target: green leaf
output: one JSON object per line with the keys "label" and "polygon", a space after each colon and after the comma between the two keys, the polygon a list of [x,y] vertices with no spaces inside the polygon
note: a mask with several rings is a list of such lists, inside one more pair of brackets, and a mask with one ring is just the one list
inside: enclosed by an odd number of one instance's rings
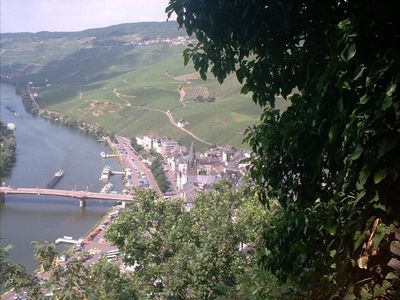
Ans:
{"label": "green leaf", "polygon": [[373,299],[375,299],[382,295],[382,294],[384,291],[383,287],[377,286],[376,285],[373,289]]}
{"label": "green leaf", "polygon": [[367,94],[364,94],[360,99],[360,103],[362,104],[366,104],[369,100],[369,96],[368,98]]}
{"label": "green leaf", "polygon": [[201,68],[200,73],[201,79],[205,81],[207,78],[206,72],[202,69]]}
{"label": "green leaf", "polygon": [[382,104],[382,106],[381,106],[383,110],[384,110],[392,106],[392,97],[390,96],[386,96],[383,101]]}
{"label": "green leaf", "polygon": [[370,174],[370,171],[365,169],[362,169],[359,174],[359,176],[358,180],[359,184],[363,187],[367,181]]}
{"label": "green leaf", "polygon": [[363,191],[358,192],[356,197],[355,200],[354,205],[356,205],[359,201],[360,200],[366,195],[366,191],[365,190],[361,190]]}
{"label": "green leaf", "polygon": [[342,88],[347,90],[351,90],[351,86],[349,82],[350,81],[344,81],[342,85]]}
{"label": "green leaf", "polygon": [[189,55],[184,55],[184,64],[185,66],[188,64],[190,57],[189,59]]}
{"label": "green leaf", "polygon": [[366,289],[362,288],[360,290],[360,295],[362,300],[368,300],[372,298],[372,296],[370,294]]}
{"label": "green leaf", "polygon": [[358,67],[357,74],[353,79],[355,81],[361,78],[361,77],[366,69],[366,67],[362,66],[364,67]]}
{"label": "green leaf", "polygon": [[347,62],[349,61],[355,56],[356,52],[356,47],[355,43],[350,43],[349,45],[348,43],[342,52],[341,55],[340,55],[343,61]]}
{"label": "green leaf", "polygon": [[374,196],[369,202],[369,203],[373,203],[377,202],[380,198],[379,196],[379,192],[377,191],[376,190]]}
{"label": "green leaf", "polygon": [[380,203],[376,204],[373,204],[373,206],[375,209],[379,209],[386,212],[387,210],[386,211],[386,206]]}
{"label": "green leaf", "polygon": [[249,91],[249,87],[246,85],[248,84],[244,84],[242,88],[241,89],[241,94],[247,94]]}
{"label": "green leaf", "polygon": [[382,240],[385,236],[387,232],[386,231],[386,226],[385,226],[381,224],[378,227],[377,233],[376,233],[374,237],[373,242],[374,247],[378,247]]}
{"label": "green leaf", "polygon": [[378,184],[386,177],[387,173],[386,168],[383,168],[375,172],[374,177],[374,183],[377,184]]}
{"label": "green leaf", "polygon": [[396,279],[398,277],[392,272],[390,272],[386,275],[385,279],[390,280]]}
{"label": "green leaf", "polygon": [[340,22],[339,21],[338,28],[341,30],[348,30],[351,25],[351,21],[350,19],[346,19],[344,20]]}
{"label": "green leaf", "polygon": [[336,124],[332,126],[329,131],[328,135],[330,142],[331,142],[335,141],[338,135],[339,128],[339,124]]}
{"label": "green leaf", "polygon": [[240,68],[236,71],[236,75],[239,82],[241,83],[243,82],[244,74],[244,68],[240,67],[242,68]]}
{"label": "green leaf", "polygon": [[356,298],[354,294],[352,293],[348,293],[348,295],[347,293],[343,299],[344,300],[355,300]]}
{"label": "green leaf", "polygon": [[326,225],[326,228],[329,234],[333,236],[336,232],[337,228],[337,225],[333,223],[331,225],[330,223],[327,227]]}
{"label": "green leaf", "polygon": [[349,160],[356,160],[360,157],[363,152],[363,150],[362,146],[358,145],[353,153],[350,155]]}
{"label": "green leaf", "polygon": [[363,244],[363,243],[365,239],[365,235],[358,230],[357,230],[354,236],[354,239],[355,241],[353,246],[355,251],[356,250]]}
{"label": "green leaf", "polygon": [[396,86],[398,85],[394,84],[391,84],[387,92],[386,93],[387,96],[391,97],[395,91],[396,90]]}

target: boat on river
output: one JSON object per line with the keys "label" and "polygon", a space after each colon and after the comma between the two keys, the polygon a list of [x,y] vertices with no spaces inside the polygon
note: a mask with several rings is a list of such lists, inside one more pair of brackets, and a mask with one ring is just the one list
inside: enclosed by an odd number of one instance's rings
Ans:
{"label": "boat on river", "polygon": [[112,191],[113,185],[110,181],[110,183],[108,183],[101,189],[100,193],[105,194],[106,194],[110,193],[111,189]]}
{"label": "boat on river", "polygon": [[104,167],[101,175],[100,180],[108,180],[110,176],[111,172],[111,167],[107,165],[107,166]]}
{"label": "boat on river", "polygon": [[57,184],[64,175],[64,170],[60,169],[60,170],[56,172],[52,180],[47,184],[46,188],[51,189]]}

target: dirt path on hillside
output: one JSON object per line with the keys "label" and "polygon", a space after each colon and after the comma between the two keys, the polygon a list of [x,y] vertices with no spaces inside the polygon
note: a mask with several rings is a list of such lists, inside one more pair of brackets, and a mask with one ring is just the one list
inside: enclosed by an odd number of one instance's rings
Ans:
{"label": "dirt path on hillside", "polygon": [[134,95],[129,95],[118,92],[119,91],[115,88],[114,87],[114,92],[120,96],[121,97],[133,99],[137,97]]}
{"label": "dirt path on hillside", "polygon": [[213,144],[195,135],[195,134],[188,130],[182,127],[179,127],[176,122],[170,110],[166,111],[158,110],[160,109],[146,107],[142,106],[133,106],[135,105],[131,106],[135,108],[141,109],[163,113],[167,118],[170,123],[177,128],[182,131],[188,134],[198,141],[207,145],[212,146]]}
{"label": "dirt path on hillside", "polygon": [[124,97],[132,98],[136,98],[136,96],[131,96],[122,94],[118,92],[116,88],[115,89],[114,87],[113,92],[116,96],[119,99],[124,102],[126,107],[130,107],[132,106]]}
{"label": "dirt path on hillside", "polygon": [[165,72],[164,75],[174,80],[182,82],[183,80],[184,84],[184,85],[183,85],[179,86],[178,91],[180,96],[179,99],[180,103],[184,106],[186,105],[184,98],[186,94],[185,89],[184,91],[184,86],[185,84],[187,86],[191,84],[191,82],[185,79],[180,79],[176,77],[174,77],[168,74],[168,72]]}
{"label": "dirt path on hillside", "polygon": [[190,85],[191,83],[191,82],[184,78],[182,78],[174,77],[168,74],[168,72],[165,72],[164,75],[172,79],[177,81],[181,81],[185,82],[185,85]]}
{"label": "dirt path on hillside", "polygon": [[[213,144],[197,136],[193,133],[186,129],[178,126],[172,114],[171,110],[164,111],[156,108],[152,108],[144,106],[138,105],[133,105],[125,98],[132,99],[136,98],[136,96],[132,95],[128,95],[120,93],[115,87],[113,91],[117,98],[124,102],[126,107],[129,107],[141,110],[139,109],[161,113],[165,115],[170,123],[177,128],[182,131],[188,134],[198,141],[207,145],[211,145]],[[184,105],[183,101],[182,103],[181,101],[182,105]]]}
{"label": "dirt path on hillside", "polygon": [[188,130],[182,127],[180,127],[177,125],[175,120],[171,112],[170,111],[166,111],[165,114],[170,122],[172,124],[179,129],[185,132],[190,135],[195,139],[207,145],[212,146],[213,144],[209,142],[208,142],[201,138],[197,136]]}
{"label": "dirt path on hillside", "polygon": [[135,105],[131,105],[132,108],[141,109],[150,111],[154,111],[157,112],[162,113],[164,114],[165,112],[161,110],[154,108],[147,107],[145,106]]}

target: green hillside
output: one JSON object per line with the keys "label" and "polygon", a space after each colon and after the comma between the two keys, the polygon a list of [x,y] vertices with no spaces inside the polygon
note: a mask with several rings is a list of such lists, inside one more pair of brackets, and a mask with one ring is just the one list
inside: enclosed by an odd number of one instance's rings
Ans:
{"label": "green hillside", "polygon": [[[251,101],[251,97],[240,95],[240,86],[235,78],[228,78],[222,86],[214,79],[210,78],[205,82],[199,78],[192,66],[183,67],[182,51],[186,46],[173,44],[173,39],[184,35],[173,22],[147,23],[125,24],[73,33],[57,33],[43,32],[35,34],[28,33],[8,34],[1,35],[1,59],[2,77],[11,74],[15,83],[22,85],[32,82],[33,90],[39,95],[38,102],[43,108],[59,112],[83,121],[101,125],[107,129],[126,136],[130,136],[151,133],[167,136],[188,145],[194,138],[172,124],[168,114],[176,121],[183,119],[189,123],[185,128],[201,139],[213,144],[230,144],[240,147],[245,128],[257,122],[261,111],[259,107]],[[197,141],[198,147],[205,148],[208,144]],[[184,96],[180,101],[179,88],[183,88]]]}

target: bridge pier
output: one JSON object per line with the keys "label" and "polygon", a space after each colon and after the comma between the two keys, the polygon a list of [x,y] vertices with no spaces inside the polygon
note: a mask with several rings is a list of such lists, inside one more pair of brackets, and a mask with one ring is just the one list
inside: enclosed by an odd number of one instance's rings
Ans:
{"label": "bridge pier", "polygon": [[5,194],[4,193],[0,193],[0,203],[5,203]]}
{"label": "bridge pier", "polygon": [[126,201],[122,201],[122,208],[126,208],[127,202]]}
{"label": "bridge pier", "polygon": [[86,207],[86,199],[80,199],[79,206],[82,208]]}

